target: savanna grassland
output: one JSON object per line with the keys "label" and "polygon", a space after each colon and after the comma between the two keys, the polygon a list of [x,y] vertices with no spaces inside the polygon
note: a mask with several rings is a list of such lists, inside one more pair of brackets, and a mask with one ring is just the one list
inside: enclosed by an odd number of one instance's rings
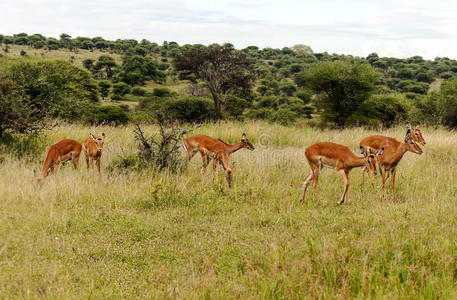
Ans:
{"label": "savanna grassland", "polygon": [[[256,151],[241,150],[231,156],[236,163],[233,188],[228,190],[220,170],[213,186],[210,169],[202,179],[199,170],[202,161],[197,154],[184,172],[176,174],[164,172],[108,170],[108,166],[119,157],[136,152],[132,126],[87,128],[74,125],[63,125],[41,134],[39,141],[23,145],[13,144],[1,148],[0,184],[0,294],[6,298],[30,297],[65,298],[292,298],[427,298],[457,298],[457,164],[457,134],[443,129],[423,128],[427,145],[422,156],[406,153],[398,168],[396,201],[392,202],[389,182],[384,200],[379,200],[379,192],[367,182],[361,191],[361,169],[354,169],[350,175],[351,184],[346,204],[336,206],[343,189],[343,183],[335,171],[324,168],[319,180],[319,199],[309,190],[304,203],[298,202],[303,178],[310,170],[303,153],[306,147],[318,141],[330,141],[345,144],[356,152],[360,139],[377,132],[363,129],[326,130],[298,127],[284,127],[261,122],[222,123],[200,127],[196,132],[219,137],[231,143],[238,141],[244,131],[256,147]],[[68,163],[55,177],[51,176],[40,185],[35,178],[40,169],[47,146],[64,138],[72,138],[82,142],[90,132],[99,134],[106,133],[101,176],[94,172],[87,173],[83,155],[76,173]],[[406,129],[399,127],[381,133],[402,140]],[[21,149],[37,149],[20,156]]]}

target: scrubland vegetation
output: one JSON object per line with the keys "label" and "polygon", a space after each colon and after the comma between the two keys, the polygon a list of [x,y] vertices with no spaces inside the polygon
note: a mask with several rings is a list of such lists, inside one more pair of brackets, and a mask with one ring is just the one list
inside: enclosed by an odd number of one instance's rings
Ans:
{"label": "scrubland vegetation", "polygon": [[[310,191],[304,203],[299,202],[302,180],[310,171],[303,154],[305,147],[318,141],[328,140],[347,145],[354,150],[358,149],[358,142],[374,131],[362,129],[338,130],[319,130],[306,127],[286,127],[260,122],[222,122],[201,127],[196,132],[216,136],[233,143],[239,140],[242,131],[256,147],[254,152],[241,150],[231,156],[236,163],[233,189],[228,189],[220,171],[214,186],[209,171],[204,178],[200,176],[201,159],[197,155],[183,172],[175,173],[110,168],[117,159],[136,152],[132,127],[92,127],[64,125],[42,133],[36,142],[13,143],[2,149],[0,196],[0,293],[6,297],[99,297],[246,298],[327,298],[456,298],[457,245],[455,241],[457,181],[456,175],[457,135],[444,129],[422,128],[428,144],[423,155],[406,154],[398,168],[396,202],[391,201],[388,184],[386,200],[379,201],[379,192],[367,182],[361,191],[361,169],[355,169],[350,173],[351,184],[346,205],[336,205],[343,188],[341,180],[333,170],[323,169],[319,182],[319,200]],[[33,172],[40,169],[46,146],[68,136],[82,142],[89,132],[106,132],[101,177],[95,172],[87,172],[83,158],[77,173],[68,164],[55,176],[50,176],[39,186]],[[401,126],[381,133],[401,139],[405,130]],[[155,129],[147,126],[146,131],[150,133]]]}
{"label": "scrubland vegetation", "polygon": [[[374,53],[365,58],[325,53],[314,53],[310,47],[301,45],[279,49],[248,47],[239,51],[229,44],[204,46],[129,40],[108,41],[101,38],[72,37],[63,33],[59,39],[21,33],[13,36],[0,36],[0,293],[5,298],[70,298],[74,297],[117,298],[394,298],[456,298],[457,282],[457,206],[457,133],[457,61],[447,58],[425,60],[419,56],[403,59],[380,57]],[[358,152],[360,140],[371,134],[382,134],[404,140],[405,122],[420,123],[427,145],[422,156],[406,153],[398,167],[396,186],[396,201],[392,201],[388,182],[385,200],[380,200],[379,187],[373,187],[367,182],[361,187],[361,169],[351,171],[347,204],[336,205],[343,188],[341,178],[332,170],[323,169],[319,181],[319,199],[310,189],[304,202],[299,202],[303,179],[310,171],[304,155],[305,148],[316,142],[329,141],[345,145]],[[134,131],[139,123],[147,136],[156,134],[158,119],[235,144],[244,132],[257,149],[252,152],[241,149],[230,157],[236,164],[233,174],[233,188],[229,189],[220,170],[213,185],[210,168],[205,176],[200,175],[201,160],[197,154],[187,166],[177,163],[171,168],[142,163]],[[74,139],[82,143],[89,133],[106,134],[101,176],[94,171],[87,172],[83,154],[77,172],[68,164],[39,184],[36,179],[41,169],[47,147],[64,138]],[[184,162],[184,153],[175,153],[172,158]]]}

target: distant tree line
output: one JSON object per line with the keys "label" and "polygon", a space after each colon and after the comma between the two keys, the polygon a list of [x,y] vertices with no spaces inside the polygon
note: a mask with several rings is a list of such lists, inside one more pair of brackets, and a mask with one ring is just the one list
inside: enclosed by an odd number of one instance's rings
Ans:
{"label": "distant tree line", "polygon": [[[243,120],[247,118],[261,119],[288,124],[298,119],[315,119],[314,124],[324,126],[390,126],[406,120],[455,127],[455,98],[452,94],[456,85],[457,61],[445,57],[426,60],[419,56],[402,59],[380,56],[373,52],[365,58],[327,53],[314,53],[309,46],[301,45],[276,49],[251,46],[237,51],[231,44],[195,45],[179,45],[175,42],[164,42],[160,45],[145,39],[139,41],[128,39],[109,41],[102,38],[73,37],[62,33],[58,39],[36,34],[19,33],[12,36],[0,35],[0,56],[0,68],[7,70],[0,79],[1,92],[4,98],[4,107],[12,109],[10,102],[17,98],[30,97],[24,89],[27,81],[18,82],[14,73],[19,71],[11,66],[23,64],[26,69],[38,65],[60,76],[60,70],[47,66],[58,63],[52,60],[34,59],[12,60],[8,58],[8,46],[12,44],[50,51],[61,49],[74,52],[83,51],[102,51],[97,59],[85,59],[82,63],[85,71],[69,63],[59,69],[76,68],[90,80],[90,84],[84,84],[84,89],[90,88],[98,100],[81,102],[74,97],[66,112],[58,112],[56,105],[67,91],[60,88],[55,88],[55,94],[45,95],[53,108],[46,111],[46,117],[92,122],[116,122],[120,123],[139,118],[151,111],[160,111],[166,117],[187,122],[198,122],[228,118]],[[141,102],[137,110],[131,111],[128,106],[118,103],[106,107],[99,104],[98,98],[115,101],[132,100]],[[178,94],[166,87],[177,83],[187,85]],[[144,87],[151,82],[158,87],[152,90]],[[121,55],[121,62],[115,60],[113,54]],[[65,77],[71,83],[73,78]],[[74,117],[83,114],[84,118]],[[436,87],[431,91],[431,85]]]}

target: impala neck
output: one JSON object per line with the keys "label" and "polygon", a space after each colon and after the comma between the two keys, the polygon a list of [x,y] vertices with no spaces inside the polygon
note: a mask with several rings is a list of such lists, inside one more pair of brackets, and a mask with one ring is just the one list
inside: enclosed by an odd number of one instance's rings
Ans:
{"label": "impala neck", "polygon": [[397,162],[402,159],[403,155],[407,152],[407,144],[403,142],[402,142],[400,146],[393,151],[391,158],[391,159],[393,162]]}
{"label": "impala neck", "polygon": [[365,157],[361,156],[363,157],[355,156],[354,154],[354,156],[350,162],[347,164],[352,168],[361,167],[366,165],[367,163]]}
{"label": "impala neck", "polygon": [[227,144],[227,149],[229,153],[230,154],[235,152],[242,148],[243,148],[243,143],[241,142],[237,142],[239,143],[231,144]]}

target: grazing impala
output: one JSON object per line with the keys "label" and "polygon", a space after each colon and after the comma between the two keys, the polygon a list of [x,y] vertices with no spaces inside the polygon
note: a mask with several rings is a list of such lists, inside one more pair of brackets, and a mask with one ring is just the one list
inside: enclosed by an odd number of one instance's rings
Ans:
{"label": "grazing impala", "polygon": [[54,175],[57,171],[60,163],[64,164],[68,161],[72,160],[74,168],[76,171],[82,149],[82,145],[78,142],[74,140],[68,139],[64,139],[53,145],[51,145],[48,149],[42,170],[41,174],[38,178],[38,182],[48,176],[50,170]]}
{"label": "grazing impala", "polygon": [[416,142],[412,140],[411,131],[408,129],[403,143],[396,141],[395,142],[389,141],[383,144],[384,152],[378,157],[378,161],[382,177],[381,200],[384,196],[384,190],[385,182],[391,173],[392,196],[392,200],[395,200],[395,181],[396,169],[398,164],[406,152],[410,151],[419,155],[423,153],[422,149],[418,146]]}
{"label": "grazing impala", "polygon": [[86,139],[84,145],[84,152],[88,171],[89,169],[89,161],[93,169],[94,167],[93,161],[96,160],[96,163],[99,174],[100,172],[100,161],[104,144],[105,134],[103,133],[101,137],[97,137],[92,134],[89,135]]}
{"label": "grazing impala", "polygon": [[229,187],[231,187],[232,183],[232,177],[233,169],[235,168],[234,164],[230,164],[229,155],[229,153],[223,150],[219,150],[211,151],[205,150],[205,152],[209,157],[213,159],[213,174],[212,179],[214,185],[214,181],[216,172],[217,163],[219,163],[223,169],[225,174],[226,179]]}
{"label": "grazing impala", "polygon": [[348,147],[330,142],[320,142],[308,147],[305,151],[306,157],[311,168],[311,172],[305,179],[303,183],[303,193],[300,201],[304,200],[307,188],[312,179],[313,185],[317,198],[318,193],[317,188],[318,177],[320,171],[324,166],[334,168],[342,178],[345,186],[343,194],[338,204],[344,203],[349,185],[349,181],[348,177],[349,173],[352,168],[366,166],[376,175],[376,156],[379,156],[383,151],[382,147],[376,154],[366,154],[361,157],[356,156]]}
{"label": "grazing impala", "polygon": [[251,150],[255,149],[253,145],[249,141],[243,132],[240,142],[233,144],[228,144],[221,140],[204,135],[198,134],[189,137],[184,140],[184,148],[187,154],[187,160],[190,161],[194,155],[198,152],[200,152],[202,159],[202,164],[201,173],[204,174],[207,166],[211,157],[209,156],[207,151],[212,152],[218,150],[223,150],[229,155],[243,148]]}
{"label": "grazing impala", "polygon": [[[365,138],[360,142],[360,149],[362,153],[371,152],[375,152],[382,147],[383,144],[388,143],[393,147],[399,147],[401,144],[401,142],[391,137],[379,135],[373,135]],[[420,144],[425,145],[426,143],[422,135],[419,124],[413,129],[409,123],[406,123],[407,131],[407,135],[409,132],[410,139],[416,143]],[[369,172],[366,168],[362,168],[362,187],[364,183],[364,175],[366,171],[373,186],[375,185],[371,177]],[[414,149],[406,149],[414,153],[418,152]]]}

